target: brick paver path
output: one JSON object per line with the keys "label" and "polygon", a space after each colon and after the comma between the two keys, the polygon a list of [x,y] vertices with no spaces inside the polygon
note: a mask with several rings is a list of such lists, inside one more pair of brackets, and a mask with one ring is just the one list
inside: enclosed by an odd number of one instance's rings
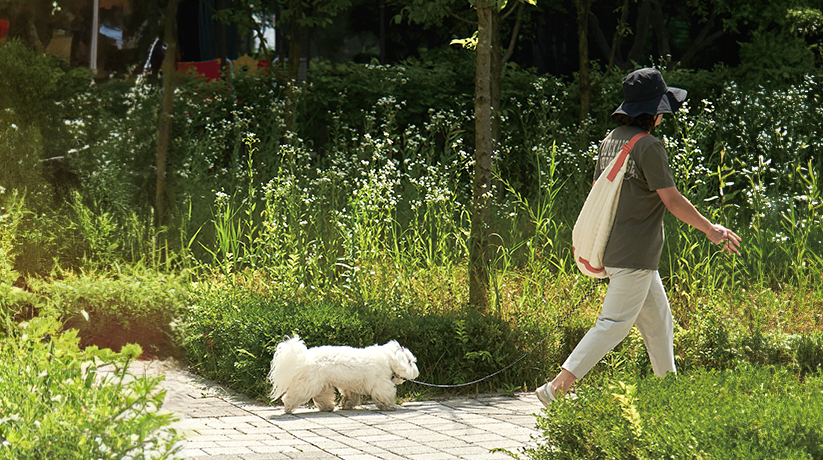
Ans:
{"label": "brick paver path", "polygon": [[176,413],[180,420],[173,425],[186,436],[180,457],[206,460],[303,459],[391,460],[402,459],[438,460],[443,459],[511,459],[509,455],[496,449],[518,452],[524,447],[534,445],[535,417],[541,406],[533,393],[512,396],[482,395],[476,398],[459,397],[440,400],[405,402],[394,411],[379,411],[369,403],[349,411],[320,412],[313,408],[301,407],[292,415],[285,414],[282,405],[271,406],[248,398],[171,364],[154,362],[144,364],[152,372],[164,372],[166,376],[163,386],[168,390],[164,407]]}

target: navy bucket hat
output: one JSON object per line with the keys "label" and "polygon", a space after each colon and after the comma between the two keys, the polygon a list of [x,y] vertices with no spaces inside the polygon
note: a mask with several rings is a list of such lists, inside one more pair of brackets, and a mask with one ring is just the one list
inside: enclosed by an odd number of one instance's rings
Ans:
{"label": "navy bucket hat", "polygon": [[687,91],[679,88],[669,87],[665,83],[661,73],[657,70],[652,68],[644,68],[632,72],[624,78],[623,83],[624,102],[611,115],[623,114],[632,117],[636,117],[643,114],[655,115],[665,113],[673,113],[678,110],[687,96]]}

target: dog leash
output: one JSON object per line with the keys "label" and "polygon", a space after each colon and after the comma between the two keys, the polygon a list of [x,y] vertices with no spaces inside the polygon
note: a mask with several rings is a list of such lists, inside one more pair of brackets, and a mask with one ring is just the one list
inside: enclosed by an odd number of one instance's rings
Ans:
{"label": "dog leash", "polygon": [[472,385],[483,381],[493,377],[509,369],[522,360],[544,342],[577,311],[584,301],[588,299],[598,286],[605,283],[605,279],[597,279],[582,298],[578,302],[575,306],[571,308],[561,320],[555,324],[554,328],[547,334],[545,338],[540,341],[514,361],[500,370],[481,378],[469,382],[458,384],[435,384],[423,382],[413,379],[405,379],[398,376],[397,378],[424,386],[440,388],[457,388]]}

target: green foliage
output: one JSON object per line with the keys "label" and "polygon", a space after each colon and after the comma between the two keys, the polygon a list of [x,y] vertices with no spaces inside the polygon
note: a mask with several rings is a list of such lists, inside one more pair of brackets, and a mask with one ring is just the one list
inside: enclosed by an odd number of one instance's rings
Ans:
{"label": "green foliage", "polygon": [[742,7],[730,1],[727,7],[732,19],[726,22],[726,28],[735,27],[740,24],[748,25],[752,28],[747,41],[740,43],[740,64],[735,70],[743,82],[750,82],[751,87],[764,86],[769,87],[789,83],[799,83],[806,76],[816,72],[816,57],[820,57],[818,44],[820,19],[820,11],[809,7],[809,3],[801,0],[785,2],[752,2]]}
{"label": "green foliage", "polygon": [[[465,258],[472,157],[472,61],[463,50],[423,52],[421,59],[390,66],[313,62],[301,94],[295,133],[285,133],[283,88],[269,77],[229,76],[217,82],[186,78],[177,93],[173,143],[169,157],[167,186],[172,214],[169,228],[153,229],[154,157],[160,91],[147,81],[110,81],[100,85],[62,84],[76,109],[60,123],[77,142],[66,154],[80,194],[60,192],[59,203],[41,217],[29,213],[18,227],[15,267],[19,272],[47,274],[53,266],[107,268],[124,259],[169,266],[230,261],[231,269],[263,268],[303,287],[322,287],[344,279],[354,295],[373,296],[373,287],[361,283],[366,265],[388,259],[396,266],[455,266]],[[662,272],[683,286],[717,288],[732,281],[721,277],[730,269],[740,279],[815,281],[821,235],[819,196],[820,93],[814,74],[791,86],[770,85],[751,91],[749,83],[729,83],[734,73],[722,67],[712,71],[666,70],[669,83],[690,89],[691,108],[667,120],[657,133],[667,142],[680,187],[703,213],[743,234],[749,249],[757,254],[727,262],[703,236],[669,220]],[[491,273],[531,266],[536,258],[545,257],[555,274],[569,265],[568,236],[589,185],[595,145],[577,151],[581,130],[596,141],[611,127],[608,116],[620,99],[620,75],[605,75],[593,101],[593,120],[576,123],[576,84],[507,65],[502,88],[501,131],[493,224],[501,249]],[[42,132],[22,125],[5,125],[4,141],[11,143],[14,168],[22,177],[7,180],[37,184],[26,193],[28,209],[38,214],[46,197],[58,189],[36,179],[40,155],[20,152],[44,151]],[[530,238],[546,229],[533,219],[551,205],[551,233],[542,235],[539,252]],[[554,183],[543,177],[551,170]],[[546,193],[547,184],[559,192]]]}
{"label": "green foliage", "polygon": [[[412,305],[402,308],[389,304],[372,307],[368,319],[376,327],[376,336],[388,339],[395,338],[412,351],[418,359],[418,367],[420,371],[419,381],[438,384],[460,384],[478,379],[493,373],[514,362],[522,353],[526,344],[524,335],[529,332],[524,327],[517,331],[504,321],[492,315],[482,315],[470,307],[456,308],[447,312],[424,312]],[[535,364],[539,362],[538,356],[532,355],[500,375],[462,390],[475,391],[494,391],[504,383],[532,381],[538,378],[534,371]],[[421,388],[408,388],[407,390],[421,390]]]}
{"label": "green foliage", "polygon": [[6,325],[10,323],[10,319],[21,314],[23,310],[29,308],[33,305],[38,303],[36,296],[14,285],[20,275],[14,270],[14,261],[19,249],[19,233],[18,229],[27,212],[25,208],[24,196],[16,190],[7,191],[0,186],[0,325],[0,335],[5,331]]}
{"label": "green foliage", "polygon": [[18,228],[26,213],[24,196],[17,190],[12,190],[8,191],[0,185],[0,281],[7,281],[12,274],[15,252],[18,248],[19,242],[17,241],[18,233]]}
{"label": "green foliage", "polygon": [[173,420],[172,414],[161,410],[166,391],[158,391],[159,377],[135,377],[128,372],[128,366],[141,352],[139,347],[124,348],[121,354],[93,348],[81,351],[74,331],[59,334],[60,324],[52,318],[35,318],[31,321],[14,325],[0,341],[0,459],[16,460],[49,458],[142,459],[170,459],[179,448],[179,436],[168,426]]}
{"label": "green foliage", "polygon": [[751,42],[742,44],[740,53],[741,65],[737,70],[747,74],[754,81],[758,81],[768,84],[799,81],[805,76],[813,72],[815,68],[815,55],[804,40],[786,32],[764,31],[754,34]]}
{"label": "green foliage", "polygon": [[158,319],[164,317],[170,319],[176,315],[182,306],[186,291],[184,278],[172,274],[166,275],[139,268],[128,268],[112,272],[56,273],[57,278],[43,280],[31,279],[31,289],[46,299],[46,312],[65,319],[75,317],[84,311],[102,323],[114,321],[127,325],[132,321],[150,318]]}
{"label": "green foliage", "polygon": [[[682,315],[675,321],[674,344],[676,363],[679,372],[690,373],[700,369],[732,369],[745,364],[780,366],[802,376],[817,373],[823,369],[823,335],[820,331],[791,334],[763,329],[748,330],[733,318],[730,311],[719,312],[711,309],[706,309],[698,314]],[[645,345],[635,329],[606,359],[606,366],[598,372],[610,372],[629,369],[647,375],[652,372]],[[588,327],[584,326],[575,333],[574,327],[565,328],[566,334],[573,334],[567,348],[560,353],[564,358],[582,337]]]}
{"label": "green foliage", "polygon": [[787,10],[786,19],[789,27],[796,36],[803,37],[809,45],[809,49],[814,53],[817,65],[823,64],[823,47],[820,39],[823,38],[823,13],[820,9],[808,8],[795,8]]}
{"label": "green foliage", "polygon": [[576,399],[567,399],[556,402],[538,418],[538,427],[543,433],[538,447],[522,452],[527,459],[641,459],[654,458],[677,459],[753,459],[780,458],[813,459],[823,455],[821,440],[823,436],[823,378],[819,375],[803,380],[780,368],[743,366],[733,370],[719,371],[698,371],[678,376],[670,374],[664,379],[623,375],[615,379],[598,379],[579,388]]}
{"label": "green foliage", "polygon": [[[360,270],[372,263],[390,258],[399,266],[406,264],[446,265],[454,263],[465,249],[463,229],[465,218],[466,188],[461,182],[467,171],[468,156],[461,141],[460,119],[451,112],[432,113],[423,128],[428,136],[413,128],[398,134],[396,120],[401,105],[384,98],[373,112],[365,114],[366,133],[341,126],[338,140],[341,144],[316,161],[306,142],[293,137],[274,152],[264,150],[265,144],[255,136],[245,138],[244,161],[231,170],[234,178],[226,177],[233,185],[216,191],[204,200],[215,208],[210,222],[198,228],[188,244],[194,254],[206,253],[201,259],[220,267],[225,275],[247,267],[261,269],[285,283],[313,290],[343,280],[343,285],[352,295],[368,298],[374,286],[361,285]],[[192,195],[191,224],[197,222],[194,212],[203,198]]]}
{"label": "green foliage", "polygon": [[24,288],[12,284],[14,279],[0,280],[0,324],[7,329],[13,320],[19,321],[36,315],[58,319],[65,329],[77,329],[76,334],[83,339],[84,346],[105,341],[107,346],[116,349],[125,344],[127,340],[141,344],[146,351],[146,356],[173,356],[175,352],[173,332],[173,319],[184,305],[187,288],[185,278],[177,275],[166,275],[144,268],[131,267],[113,272],[55,273],[55,278],[29,278]]}
{"label": "green foliage", "polygon": [[[807,283],[807,267],[817,261],[822,238],[820,179],[817,175],[823,146],[818,128],[823,125],[822,113],[815,108],[821,96],[813,77],[807,77],[803,83],[780,89],[745,90],[735,85],[727,86],[715,102],[703,100],[700,105],[692,105],[689,115],[678,119],[676,137],[663,137],[670,152],[672,166],[680,188],[704,214],[734,229],[744,238],[746,257],[732,259],[733,265],[721,266],[709,255],[715,250],[698,234],[692,236],[675,220],[667,222],[667,247],[662,265],[672,267],[671,276],[691,277],[713,283],[718,277],[714,270],[740,270],[742,277],[769,283],[780,279],[795,278],[798,282]],[[698,260],[705,264],[698,268]],[[808,252],[804,247],[815,248]]]}
{"label": "green foliage", "polygon": [[3,63],[0,73],[4,109],[0,114],[0,185],[25,194],[27,215],[18,226],[17,268],[24,273],[47,274],[56,259],[64,267],[81,266],[82,259],[99,261],[104,265],[125,254],[134,261],[146,257],[152,249],[141,244],[152,239],[147,230],[152,218],[145,207],[153,155],[151,150],[156,128],[156,112],[148,102],[156,91],[137,91],[129,84],[117,81],[99,85],[93,84],[87,70],[80,68],[65,72],[60,61],[30,50],[13,40],[0,48],[0,59]]}
{"label": "green foliage", "polygon": [[[466,309],[464,292],[473,143],[471,106],[472,61],[463,50],[422,52],[421,59],[390,66],[313,62],[301,92],[295,132],[286,132],[283,89],[271,77],[230,76],[214,83],[186,77],[177,93],[173,143],[167,168],[172,217],[169,228],[152,229],[155,139],[161,92],[150,82],[113,80],[97,85],[60,83],[74,110],[57,125],[74,140],[66,155],[77,180],[66,192],[34,177],[52,139],[40,125],[24,126],[15,108],[2,112],[3,161],[0,224],[0,304],[5,318],[54,313],[89,332],[115,325],[167,327],[170,315],[181,313],[185,346],[201,372],[255,395],[265,394],[264,376],[274,344],[297,329],[310,344],[343,343],[363,346],[397,337],[419,355],[424,379],[443,384],[471,380],[504,367],[532,344],[540,343],[533,357],[482,388],[536,383],[553,371],[588,328],[600,303],[591,298],[560,330],[551,330],[581,288],[570,262],[570,229],[589,188],[596,144],[577,149],[581,131],[597,141],[612,126],[608,116],[621,99],[619,74],[606,74],[596,91],[591,120],[577,123],[577,84],[512,66],[505,67],[492,225],[497,246],[493,263],[493,313],[485,319]],[[731,68],[708,71],[666,70],[667,82],[690,90],[691,103],[656,130],[667,146],[678,186],[704,214],[744,236],[744,257],[728,258],[698,232],[668,218],[666,222],[667,244],[661,272],[676,305],[678,367],[687,372],[701,367],[732,368],[743,362],[778,364],[810,376],[820,368],[821,219],[821,94],[815,72],[789,85],[774,81],[754,87]],[[194,313],[179,312],[183,279],[121,271],[123,259],[154,271],[190,268],[214,287],[194,287]],[[640,336],[633,335],[596,371],[611,375],[627,367],[647,374],[650,368]],[[29,291],[12,285],[21,273],[28,276]]]}
{"label": "green foliage", "polygon": [[221,283],[207,282],[194,284],[191,291],[191,306],[180,314],[178,333],[188,361],[201,375],[229,385],[237,390],[256,397],[264,395],[267,391],[265,379],[274,349],[280,340],[297,332],[309,346],[324,344],[362,346],[371,343],[368,328],[358,313],[328,302],[306,303],[290,302],[282,298],[258,294],[250,290]]}
{"label": "green foliage", "polygon": [[59,81],[64,72],[54,64],[56,59],[48,55],[31,51],[20,41],[16,39],[11,39],[0,48],[0,91],[4,96],[0,102],[2,108],[12,110],[16,116],[26,124],[35,123],[39,117],[55,112],[55,101],[60,99],[59,91],[60,87]]}
{"label": "green foliage", "polygon": [[66,72],[57,58],[30,50],[18,39],[9,39],[0,49],[0,110],[0,185],[26,193],[30,207],[39,212],[45,211],[52,203],[54,192],[46,180],[58,174],[57,168],[62,164],[58,157],[64,156],[72,143],[64,120],[70,116],[72,97],[87,88],[91,80],[87,70],[80,68]]}
{"label": "green foliage", "polygon": [[[293,19],[299,26],[307,28],[325,27],[331,24],[334,17],[351,6],[351,0],[320,0],[302,1],[299,5],[287,0],[278,0],[277,5],[277,27],[287,29]],[[236,23],[245,31],[254,30],[259,32],[260,27],[255,20],[255,16],[261,15],[272,14],[273,5],[245,0],[234,3],[231,8],[219,9],[215,11],[215,18],[226,24]]]}
{"label": "green foliage", "polygon": [[[326,61],[313,61],[307,73],[309,85],[301,99],[300,131],[319,148],[325,149],[330,142],[339,147],[341,132],[334,132],[335,127],[369,132],[368,116],[381,106],[381,101],[388,99],[399,105],[402,110],[395,111],[394,128],[401,132],[411,126],[422,127],[429,122],[431,113],[465,112],[473,104],[473,72],[469,56],[459,50],[424,52],[422,60],[412,59],[396,65],[333,63]],[[468,126],[460,129],[474,129]]]}

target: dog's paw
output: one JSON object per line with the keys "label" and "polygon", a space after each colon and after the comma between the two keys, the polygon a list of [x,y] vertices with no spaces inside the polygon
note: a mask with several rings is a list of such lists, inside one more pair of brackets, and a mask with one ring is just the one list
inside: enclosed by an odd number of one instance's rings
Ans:
{"label": "dog's paw", "polygon": [[375,404],[380,411],[392,411],[396,410],[396,406],[393,404],[389,404],[375,403]]}

